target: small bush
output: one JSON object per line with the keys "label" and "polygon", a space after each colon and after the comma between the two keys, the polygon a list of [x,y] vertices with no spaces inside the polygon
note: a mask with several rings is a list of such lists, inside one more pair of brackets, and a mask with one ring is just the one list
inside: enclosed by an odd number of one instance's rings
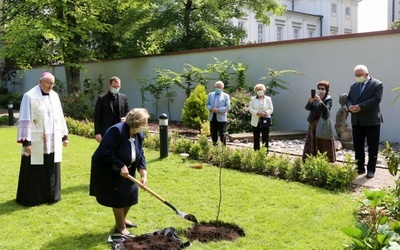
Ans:
{"label": "small bush", "polygon": [[201,126],[206,120],[207,122],[209,112],[206,107],[207,94],[204,86],[200,84],[196,86],[196,87],[187,99],[184,105],[182,112],[182,119],[183,123],[186,127],[196,129],[201,131]]}
{"label": "small bush", "polygon": [[295,158],[294,162],[288,170],[287,177],[289,180],[296,181],[300,181],[302,169],[304,168],[302,159],[300,158]]}
{"label": "small bush", "polygon": [[8,103],[11,101],[13,104],[13,109],[15,110],[19,110],[22,99],[22,95],[14,93],[12,94],[6,93],[8,94],[1,94],[0,97],[0,107],[7,108],[8,108]]}
{"label": "small bush", "polygon": [[[0,119],[0,125],[9,125],[9,116],[7,115],[3,115],[5,116],[1,116]],[[13,125],[17,122],[18,119],[14,117],[13,122],[14,120]]]}
{"label": "small bush", "polygon": [[93,109],[91,104],[91,100],[88,95],[80,94],[70,94],[70,95],[66,97],[62,100],[63,106],[63,110],[66,115],[74,119],[79,120],[93,120],[94,114],[94,109]]}
{"label": "small bush", "polygon": [[322,154],[318,152],[319,153],[315,156],[311,156],[306,159],[302,173],[302,179],[305,183],[316,186],[320,187],[324,187],[327,183],[328,177],[333,166],[329,163],[326,153]]}
{"label": "small bush", "polygon": [[229,134],[237,133],[248,132],[252,131],[252,128],[250,124],[251,119],[251,115],[247,108],[249,104],[251,99],[251,95],[246,90],[242,89],[238,89],[232,94],[230,99],[231,103],[231,107],[228,113],[228,121],[227,130]]}
{"label": "small bush", "polygon": [[65,117],[69,133],[88,138],[94,138],[94,123],[86,119],[87,120],[81,120],[81,121],[73,119],[74,118],[69,117]]}

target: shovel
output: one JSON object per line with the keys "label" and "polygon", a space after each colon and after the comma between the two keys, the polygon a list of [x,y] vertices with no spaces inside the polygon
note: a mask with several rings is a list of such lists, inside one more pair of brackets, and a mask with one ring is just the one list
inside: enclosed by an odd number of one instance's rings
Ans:
{"label": "shovel", "polygon": [[148,192],[162,202],[175,211],[176,214],[181,217],[185,219],[193,222],[198,223],[198,222],[195,216],[191,214],[187,214],[182,212],[178,210],[171,204],[163,198],[146,186],[132,176],[128,174],[127,178],[138,185],[141,188]]}

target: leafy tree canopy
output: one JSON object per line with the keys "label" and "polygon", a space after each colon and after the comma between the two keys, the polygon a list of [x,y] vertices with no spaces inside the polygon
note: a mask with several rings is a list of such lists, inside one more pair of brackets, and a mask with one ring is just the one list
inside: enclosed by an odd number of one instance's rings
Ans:
{"label": "leafy tree canopy", "polygon": [[116,28],[122,33],[125,38],[123,46],[127,47],[121,51],[139,52],[141,54],[149,54],[205,48],[237,45],[241,39],[245,37],[246,33],[244,29],[233,24],[232,19],[244,17],[246,9],[253,11],[257,19],[268,25],[269,22],[268,12],[277,15],[282,15],[286,8],[279,4],[277,0],[200,0],[196,1],[190,0],[179,1],[171,0],[155,0],[153,1],[141,1],[135,4],[131,4],[129,11],[123,12],[122,20]]}

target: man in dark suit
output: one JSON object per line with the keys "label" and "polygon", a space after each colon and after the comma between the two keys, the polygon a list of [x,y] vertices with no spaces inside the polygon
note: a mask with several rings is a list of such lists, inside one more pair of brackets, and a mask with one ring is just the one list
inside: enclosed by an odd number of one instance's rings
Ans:
{"label": "man in dark suit", "polygon": [[119,92],[121,85],[121,81],[119,77],[113,76],[109,82],[109,90],[107,93],[100,95],[96,103],[95,108],[94,120],[95,132],[95,137],[98,142],[100,142],[106,130],[113,125],[122,121],[124,121],[126,115],[129,111],[129,108],[127,96]]}
{"label": "man in dark suit", "polygon": [[382,99],[383,90],[383,86],[382,82],[374,78],[369,75],[367,67],[363,65],[357,65],[354,70],[357,81],[352,84],[346,101],[346,106],[351,115],[353,142],[355,153],[355,160],[357,161],[358,171],[359,174],[365,174],[365,169],[364,165],[365,161],[365,153],[364,149],[365,139],[367,139],[368,151],[367,173],[366,178],[372,178],[374,177],[380,141],[380,126],[383,120],[379,105]]}

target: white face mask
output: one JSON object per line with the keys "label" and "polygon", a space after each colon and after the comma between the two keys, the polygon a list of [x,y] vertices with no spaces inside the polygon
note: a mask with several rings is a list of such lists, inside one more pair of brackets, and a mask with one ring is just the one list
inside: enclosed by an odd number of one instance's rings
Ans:
{"label": "white face mask", "polygon": [[363,83],[365,81],[365,77],[363,76],[359,76],[361,77],[356,77],[357,82]]}
{"label": "white face mask", "polygon": [[256,92],[258,96],[263,96],[264,95],[264,91],[262,90],[260,90]]}
{"label": "white face mask", "polygon": [[120,88],[111,88],[111,92],[114,94],[120,93],[119,92]]}
{"label": "white face mask", "polygon": [[324,90],[318,90],[317,93],[318,95],[323,96],[325,95],[326,91]]}

